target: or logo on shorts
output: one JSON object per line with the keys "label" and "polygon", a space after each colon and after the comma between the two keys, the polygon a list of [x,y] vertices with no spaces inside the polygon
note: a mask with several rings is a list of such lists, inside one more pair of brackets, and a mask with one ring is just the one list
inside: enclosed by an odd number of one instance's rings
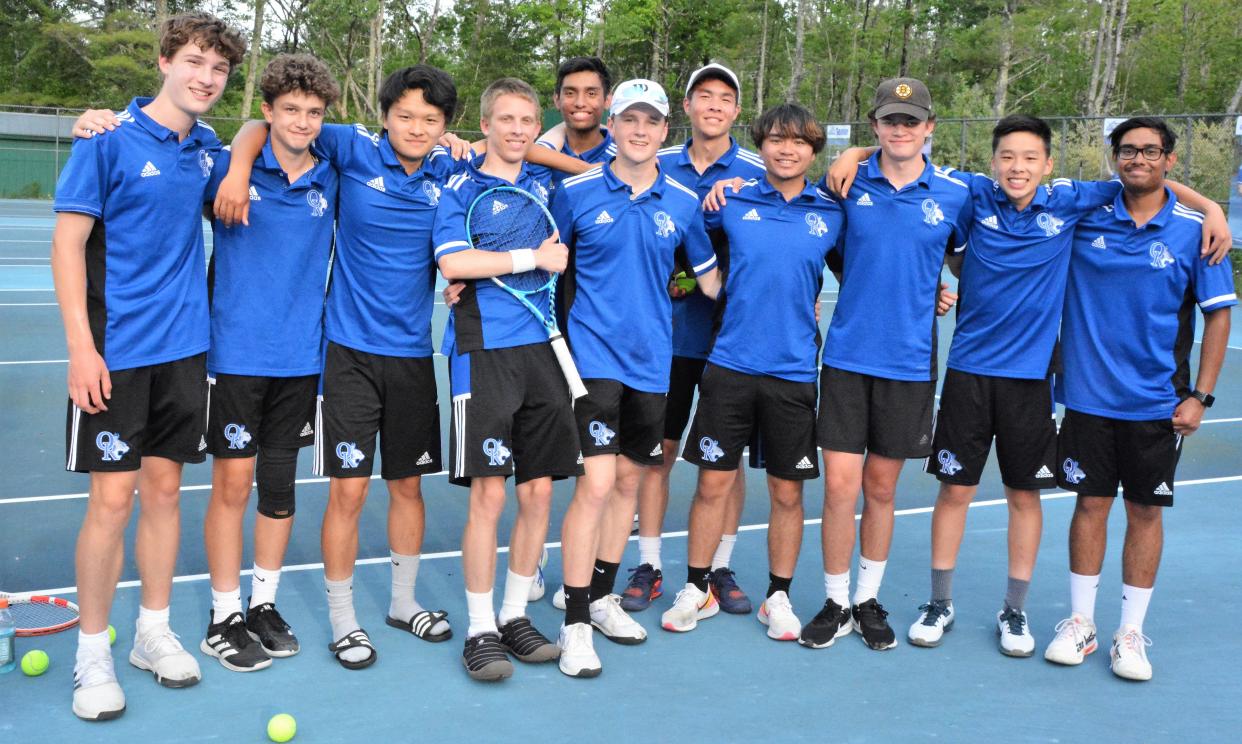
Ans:
{"label": "or logo on shorts", "polygon": [[1072,484],[1079,484],[1086,478],[1086,474],[1080,467],[1078,462],[1070,458],[1066,458],[1062,464],[1062,468],[1068,482]]}
{"label": "or logo on shorts", "polygon": [[940,463],[940,472],[946,475],[953,476],[964,468],[956,459],[955,454],[943,448],[938,454],[938,460]]}
{"label": "or logo on shorts", "polygon": [[205,150],[199,150],[198,159],[202,174],[204,178],[209,178],[211,175],[212,169],[214,165],[214,161],[209,152]]}
{"label": "or logo on shorts", "polygon": [[435,182],[428,180],[424,180],[422,188],[430,204],[434,206],[438,205],[441,195],[441,189]]}
{"label": "or logo on shorts", "polygon": [[593,419],[588,426],[588,431],[593,438],[595,446],[600,447],[608,445],[615,436],[615,432],[602,422]]}
{"label": "or logo on shorts", "polygon": [[1037,218],[1037,224],[1044,232],[1046,237],[1052,237],[1060,234],[1064,221],[1047,212],[1041,212]]}
{"label": "or logo on shorts", "polygon": [[925,224],[932,226],[936,226],[945,220],[944,215],[940,207],[935,200],[931,198],[923,199],[921,206],[924,217]]}
{"label": "or logo on shorts", "polygon": [[343,469],[355,469],[365,458],[365,454],[357,448],[355,442],[339,442],[336,448],[336,455],[341,460]]}
{"label": "or logo on shorts", "polygon": [[815,213],[807,213],[804,220],[809,227],[809,233],[815,237],[821,237],[827,233],[828,227],[820,215]]}
{"label": "or logo on shorts", "polygon": [[224,434],[229,443],[229,449],[240,450],[244,449],[248,445],[252,439],[251,434],[246,431],[245,426],[234,423],[229,423],[224,430]]}
{"label": "or logo on shorts", "polygon": [[724,452],[719,446],[717,441],[706,436],[701,439],[699,444],[700,450],[705,461],[714,463],[724,456]]}
{"label": "or logo on shorts", "polygon": [[311,189],[307,194],[307,201],[311,208],[312,217],[322,217],[329,205],[328,200],[317,190]]}
{"label": "or logo on shorts", "polygon": [[507,461],[511,455],[511,451],[504,445],[502,440],[493,438],[487,438],[482,445],[482,449],[485,455],[489,457],[488,465],[492,467],[503,466]]}
{"label": "or logo on shorts", "polygon": [[1162,269],[1176,262],[1163,242],[1158,241],[1151,244],[1149,251],[1151,259],[1150,266],[1156,269]]}
{"label": "or logo on shorts", "polygon": [[96,445],[102,452],[101,460],[106,461],[119,462],[122,458],[130,449],[129,445],[120,439],[119,433],[103,431],[99,433],[96,438]]}
{"label": "or logo on shorts", "polygon": [[676,228],[675,224],[671,216],[662,211],[657,211],[653,217],[657,229],[656,233],[659,238],[667,237],[673,234]]}

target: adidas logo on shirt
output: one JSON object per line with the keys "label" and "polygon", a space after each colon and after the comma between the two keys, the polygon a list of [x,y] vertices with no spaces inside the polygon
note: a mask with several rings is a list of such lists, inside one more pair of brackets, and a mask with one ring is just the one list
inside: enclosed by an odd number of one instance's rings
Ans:
{"label": "adidas logo on shirt", "polygon": [[251,185],[249,189],[249,201],[260,201],[262,200],[255,186]]}
{"label": "adidas logo on shirt", "polygon": [[1154,491],[1154,495],[1168,496],[1172,496],[1172,490],[1168,487],[1167,482],[1161,482]]}
{"label": "adidas logo on shirt", "polygon": [[1104,237],[1101,235],[1096,238],[1091,244],[1092,247],[1103,250],[1107,248],[1107,246]]}
{"label": "adidas logo on shirt", "polygon": [[366,185],[383,193],[386,193],[384,182],[382,176],[378,176],[366,182]]}
{"label": "adidas logo on shirt", "polygon": [[147,161],[141,172],[140,177],[144,178],[162,175],[160,171],[151,161]]}
{"label": "adidas logo on shirt", "polygon": [[998,221],[996,215],[991,215],[981,220],[980,219],[981,224],[992,229],[998,229]]}
{"label": "adidas logo on shirt", "polygon": [[813,469],[813,465],[809,459],[809,458],[804,456],[795,466],[796,469]]}
{"label": "adidas logo on shirt", "polygon": [[429,465],[432,463],[432,459],[429,454],[426,450],[416,462],[416,465],[422,466],[423,465]]}
{"label": "adidas logo on shirt", "polygon": [[872,206],[873,204],[869,193],[865,193],[855,202],[859,206]]}
{"label": "adidas logo on shirt", "polygon": [[613,219],[606,210],[602,210],[598,215],[595,220],[595,224],[606,224],[613,223]]}
{"label": "adidas logo on shirt", "polygon": [[305,437],[313,435],[313,429],[308,421],[304,426],[300,432],[299,437]]}
{"label": "adidas logo on shirt", "polygon": [[742,218],[742,220],[747,221],[760,221],[761,219],[760,215],[757,212],[757,210],[752,208]]}
{"label": "adidas logo on shirt", "polygon": [[1049,468],[1045,465],[1038,470],[1035,476],[1037,479],[1052,478],[1053,475]]}
{"label": "adidas logo on shirt", "polygon": [[492,214],[494,215],[506,209],[507,209],[507,205],[503,203],[498,200],[494,200],[492,206]]}

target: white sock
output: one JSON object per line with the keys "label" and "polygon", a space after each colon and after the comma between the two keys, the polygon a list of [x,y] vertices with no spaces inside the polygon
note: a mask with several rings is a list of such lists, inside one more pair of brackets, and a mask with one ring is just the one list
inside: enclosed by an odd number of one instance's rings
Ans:
{"label": "white sock", "polygon": [[871,561],[860,554],[858,578],[855,591],[853,603],[858,604],[877,598],[882,581],[887,561]]}
{"label": "white sock", "polygon": [[169,607],[158,610],[153,610],[140,605],[136,626],[136,633],[139,635],[144,635],[149,632],[169,625]]}
{"label": "white sock", "polygon": [[[353,609],[352,575],[345,579],[336,581],[325,579],[330,622],[334,641],[338,641],[348,634],[360,628]],[[341,653],[340,657],[347,661],[355,662],[367,659],[372,653],[371,649],[363,647],[350,649]]]}
{"label": "white sock", "polygon": [[849,594],[850,574],[848,570],[846,572],[839,574],[824,573],[824,580],[826,597],[834,602],[840,607],[848,609],[850,605],[849,598]]}
{"label": "white sock", "polygon": [[1132,626],[1141,632],[1148,607],[1154,588],[1142,588],[1123,584],[1123,593],[1121,605],[1121,626]]}
{"label": "white sock", "polygon": [[390,550],[391,566],[391,595],[389,611],[390,616],[401,620],[408,621],[418,612],[423,609],[414,598],[417,575],[420,563],[420,556],[407,556]]}
{"label": "white sock", "polygon": [[638,540],[640,555],[640,563],[649,564],[657,570],[662,570],[661,551],[661,536],[649,537],[640,536]]}
{"label": "white sock", "polygon": [[1080,615],[1089,621],[1093,621],[1095,603],[1099,582],[1099,575],[1088,576],[1070,572],[1071,605],[1072,613]]}
{"label": "white sock", "polygon": [[88,634],[79,630],[76,656],[77,662],[88,658],[111,657],[109,634],[107,630],[93,634]]}
{"label": "white sock", "polygon": [[252,568],[252,580],[251,595],[248,606],[252,608],[264,604],[275,604],[277,592],[281,576],[281,568],[271,569],[264,568],[255,563]]}
{"label": "white sock", "polygon": [[534,575],[528,577],[520,576],[510,569],[507,570],[505,586],[501,609],[497,618],[497,624],[502,627],[512,620],[525,615],[531,586],[535,580]]}
{"label": "white sock", "polygon": [[713,557],[711,566],[713,571],[722,568],[728,568],[732,552],[737,540],[737,534],[724,534],[721,538]]}
{"label": "white sock", "polygon": [[212,623],[217,624],[222,622],[232,614],[241,612],[240,587],[232,590],[222,591],[211,588],[212,604]]}
{"label": "white sock", "polygon": [[492,591],[477,593],[466,590],[469,624],[467,635],[468,639],[486,632],[498,633],[495,616]]}

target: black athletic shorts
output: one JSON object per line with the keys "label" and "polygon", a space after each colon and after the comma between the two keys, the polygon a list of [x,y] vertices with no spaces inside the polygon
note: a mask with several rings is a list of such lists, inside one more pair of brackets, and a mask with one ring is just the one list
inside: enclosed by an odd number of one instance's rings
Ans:
{"label": "black athletic shorts", "polygon": [[312,444],[314,440],[314,425],[319,376],[278,377],[217,374],[209,379],[207,430],[207,452],[214,457],[229,458],[245,458],[257,456],[258,446],[295,449]]}
{"label": "black athletic shorts", "polygon": [[931,454],[935,385],[933,381],[899,381],[823,366],[820,377],[820,402],[816,428],[818,444],[825,450],[858,454],[869,452],[895,459],[925,458]]}
{"label": "black athletic shorts", "polygon": [[432,358],[410,358],[380,355],[356,350],[328,342],[326,352],[321,395],[315,425],[315,474],[333,477],[368,477],[373,473],[377,434],[382,462],[381,475],[386,481],[438,472],[441,468],[440,424],[436,384]]}
{"label": "black athletic shorts", "polygon": [[1059,466],[1056,473],[1058,484],[1064,489],[1086,496],[1115,496],[1119,485],[1123,490],[1125,499],[1139,504],[1172,507],[1176,468],[1181,454],[1182,436],[1175,432],[1170,419],[1135,421],[1102,417],[1067,409],[1060,428],[1057,451]]}
{"label": "black athletic shorts", "polygon": [[767,473],[772,476],[789,480],[813,479],[819,476],[818,457],[815,444],[816,387],[814,382],[796,382],[770,376],[747,374],[708,363],[700,385],[700,400],[683,454],[686,462],[708,469],[733,471],[739,467],[742,452],[757,424]]}
{"label": "black athletic shorts", "polygon": [[584,457],[608,454],[621,454],[641,465],[659,465],[663,463],[662,439],[666,401],[666,394],[637,391],[616,380],[595,378],[583,380],[589,395],[576,401],[574,411],[577,422],[579,439]]}
{"label": "black athletic shorts", "polygon": [[468,486],[472,477],[515,475],[516,484],[543,477],[561,479],[582,474],[581,458],[571,396],[551,346],[545,342],[500,349],[489,349],[451,355],[449,367],[452,393],[451,455],[450,481],[457,485]]}
{"label": "black athletic shorts", "polygon": [[666,402],[664,424],[664,440],[680,441],[689,422],[694,401],[695,388],[699,386],[707,360],[687,357],[672,356],[669,388]]}
{"label": "black athletic shorts", "polygon": [[933,454],[925,463],[925,470],[945,483],[970,486],[978,485],[994,438],[1003,484],[1013,489],[1035,490],[1055,487],[1056,431],[1050,381],[986,376],[949,369],[944,379],[933,439]]}
{"label": "black athletic shorts", "polygon": [[106,402],[108,410],[89,415],[69,400],[66,433],[67,470],[81,472],[130,471],[139,470],[142,457],[160,457],[182,463],[199,463],[205,460],[206,357],[205,353],[165,363],[109,372],[113,392]]}

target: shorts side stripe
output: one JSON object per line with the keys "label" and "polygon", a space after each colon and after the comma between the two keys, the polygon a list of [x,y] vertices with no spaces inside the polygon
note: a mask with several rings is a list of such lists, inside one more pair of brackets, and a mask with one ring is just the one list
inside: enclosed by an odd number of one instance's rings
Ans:
{"label": "shorts side stripe", "polygon": [[466,414],[466,404],[469,399],[469,395],[462,395],[453,399],[453,424],[456,448],[453,469],[453,478],[460,478],[464,476],[465,466],[465,446]]}
{"label": "shorts side stripe", "polygon": [[206,411],[204,429],[204,435],[210,432],[211,393],[216,383],[216,378],[209,376],[206,379],[207,384],[206,405]]}
{"label": "shorts side stripe", "polygon": [[323,430],[323,416],[322,411],[324,399],[322,395],[317,395],[316,400],[314,435],[313,446],[314,452],[312,470],[314,475],[322,477],[325,469],[324,465],[323,448],[325,444]]}
{"label": "shorts side stripe", "polygon": [[66,470],[73,471],[76,469],[78,456],[79,434],[80,430],[82,410],[74,403],[68,455],[67,459]]}

